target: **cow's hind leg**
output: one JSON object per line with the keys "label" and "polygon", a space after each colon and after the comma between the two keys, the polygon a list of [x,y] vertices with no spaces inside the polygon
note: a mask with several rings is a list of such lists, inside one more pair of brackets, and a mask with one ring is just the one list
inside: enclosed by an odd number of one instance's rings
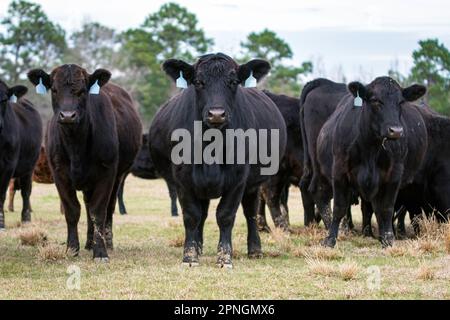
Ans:
{"label": "cow's hind leg", "polygon": [[117,198],[119,207],[119,211],[121,215],[126,215],[127,213],[123,197],[124,191],[125,179],[120,185],[119,189],[118,190],[118,194]]}
{"label": "cow's hind leg", "polygon": [[165,179],[169,193],[169,195],[171,202],[171,213],[172,217],[177,217],[178,215],[177,199],[177,195],[176,188],[173,182],[170,182],[166,180]]}
{"label": "cow's hind leg", "polygon": [[31,210],[30,199],[32,187],[32,173],[27,175],[20,178],[20,187],[23,204],[21,218],[22,223],[23,223],[31,222]]}
{"label": "cow's hind leg", "polygon": [[361,200],[362,221],[362,233],[364,237],[374,237],[372,229],[371,219],[372,221],[373,211],[372,204],[369,202],[362,199]]}
{"label": "cow's hind leg", "polygon": [[271,231],[269,226],[268,225],[266,215],[266,204],[263,187],[261,187],[258,192],[257,198],[257,226],[259,231],[262,232],[269,232]]}
{"label": "cow's hind leg", "polygon": [[115,182],[112,191],[107,210],[105,230],[105,237],[106,245],[108,249],[113,250],[114,247],[113,242],[113,215],[115,210],[116,202],[118,191],[120,188],[124,183],[124,177],[118,177]]}
{"label": "cow's hind leg", "polygon": [[335,247],[337,239],[340,225],[341,221],[347,214],[351,204],[351,190],[348,186],[347,180],[343,179],[337,179],[335,178],[333,182],[333,188],[334,202],[332,223],[331,224],[328,237],[323,240],[322,245],[329,247]]}
{"label": "cow's hind leg", "polygon": [[198,254],[201,255],[203,254],[203,243],[204,237],[203,239],[204,225],[208,215],[208,211],[210,202],[209,200],[202,200],[201,202],[202,214],[199,227],[198,230],[197,242],[198,248]]}
{"label": "cow's hind leg", "polygon": [[5,170],[2,172],[0,172],[0,230],[4,230],[5,228],[4,204],[6,199],[6,195],[11,178],[12,174],[13,174],[12,170]]}
{"label": "cow's hind leg", "polygon": [[93,241],[94,233],[94,225],[89,210],[89,203],[92,196],[92,191],[85,190],[83,193],[87,217],[87,235],[85,247],[86,250],[91,250],[93,249],[93,245],[94,239]]}
{"label": "cow's hind leg", "polygon": [[258,231],[257,220],[256,215],[258,207],[258,191],[253,192],[245,193],[242,200],[242,204],[243,210],[247,223],[248,233],[247,242],[248,250],[248,254],[249,258],[258,258],[262,257],[261,243]]}
{"label": "cow's hind leg", "polygon": [[15,186],[15,181],[13,178],[10,182],[9,187],[9,198],[8,211],[10,212],[14,212],[14,205],[15,191],[16,193]]}

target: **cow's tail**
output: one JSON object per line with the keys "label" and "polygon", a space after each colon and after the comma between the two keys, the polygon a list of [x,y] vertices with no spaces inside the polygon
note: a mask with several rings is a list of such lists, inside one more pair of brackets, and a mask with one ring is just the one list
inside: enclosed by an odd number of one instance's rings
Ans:
{"label": "cow's tail", "polygon": [[311,159],[309,154],[308,141],[307,141],[305,125],[304,120],[304,105],[307,98],[308,94],[316,88],[320,86],[323,82],[329,80],[320,78],[307,83],[304,87],[301,94],[300,99],[300,116],[299,114],[301,133],[303,145],[304,165],[303,174],[300,183],[300,188],[302,191],[307,192],[312,178],[312,168]]}

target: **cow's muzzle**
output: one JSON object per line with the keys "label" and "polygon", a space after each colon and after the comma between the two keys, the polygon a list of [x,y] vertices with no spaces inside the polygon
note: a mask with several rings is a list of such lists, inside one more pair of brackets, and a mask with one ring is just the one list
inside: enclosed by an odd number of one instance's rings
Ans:
{"label": "cow's muzzle", "polygon": [[78,122],[79,116],[77,111],[62,111],[60,112],[59,113],[59,117],[58,122],[62,124],[73,124]]}
{"label": "cow's muzzle", "polygon": [[225,110],[222,108],[213,108],[208,111],[208,112],[207,118],[208,124],[214,127],[218,127],[224,124],[226,124],[225,123],[227,119]]}
{"label": "cow's muzzle", "polygon": [[403,127],[399,126],[393,126],[388,128],[387,138],[390,139],[395,140],[401,138],[403,135],[404,130]]}

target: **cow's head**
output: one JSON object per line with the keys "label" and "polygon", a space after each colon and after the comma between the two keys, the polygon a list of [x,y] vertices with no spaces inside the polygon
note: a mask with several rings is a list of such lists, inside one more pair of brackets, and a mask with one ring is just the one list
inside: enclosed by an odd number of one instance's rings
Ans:
{"label": "cow's head", "polygon": [[425,94],[426,88],[421,85],[413,85],[403,89],[394,79],[387,77],[379,77],[366,86],[358,82],[351,82],[348,87],[354,98],[358,96],[363,99],[363,108],[366,108],[370,114],[370,126],[380,138],[384,138],[396,140],[402,137],[404,133],[404,129],[401,120],[402,109],[410,102],[417,100]]}
{"label": "cow's head", "polygon": [[96,83],[101,87],[105,85],[109,80],[112,74],[108,71],[103,69],[96,70],[93,74],[89,74],[86,70],[77,65],[71,64],[68,64],[55,68],[50,75],[40,69],[31,70],[28,74],[28,78],[34,85],[38,85],[41,81],[46,88],[51,91],[52,103],[54,112],[58,117],[59,124],[76,124],[84,117],[90,88]]}
{"label": "cow's head", "polygon": [[19,99],[26,94],[28,90],[25,86],[19,85],[9,88],[4,82],[0,80],[0,134],[3,129],[4,125],[4,123],[5,119],[4,119],[8,106],[10,99],[14,96],[18,99]]}
{"label": "cow's head", "polygon": [[235,105],[235,97],[240,85],[244,84],[251,74],[258,80],[264,77],[270,70],[270,64],[263,60],[255,59],[245,64],[239,65],[230,57],[221,53],[216,54],[210,54],[202,56],[194,65],[189,64],[181,60],[171,59],[164,62],[163,69],[175,82],[180,76],[181,71],[188,85],[195,87],[196,102],[196,106],[201,114],[203,122],[209,127],[214,128],[222,128],[226,126],[232,118]]}

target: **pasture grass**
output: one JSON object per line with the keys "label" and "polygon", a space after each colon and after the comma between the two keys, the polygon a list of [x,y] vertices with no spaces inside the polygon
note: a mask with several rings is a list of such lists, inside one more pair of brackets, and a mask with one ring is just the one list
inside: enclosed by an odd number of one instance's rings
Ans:
{"label": "pasture grass", "polygon": [[[299,190],[291,189],[290,206],[291,234],[286,234],[272,226],[273,234],[261,234],[264,257],[258,260],[249,260],[246,255],[247,230],[243,213],[239,210],[233,234],[234,256],[234,268],[230,270],[216,268],[216,251],[219,233],[214,214],[218,201],[212,202],[205,228],[204,253],[197,268],[185,268],[181,264],[184,229],[181,217],[171,218],[168,191],[163,181],[147,181],[130,177],[125,187],[125,199],[130,215],[114,217],[114,251],[110,252],[110,264],[100,264],[93,262],[92,253],[82,249],[78,257],[65,253],[66,229],[65,219],[60,213],[59,200],[54,186],[35,184],[32,197],[33,223],[28,225],[20,225],[20,196],[16,196],[16,213],[5,213],[7,230],[0,233],[0,299],[7,299],[450,299],[450,225],[438,225],[431,221],[424,222],[423,233],[415,239],[412,228],[408,225],[409,240],[396,241],[395,246],[384,251],[377,240],[361,237],[361,215],[358,207],[353,208],[357,233],[341,234],[336,249],[321,248],[320,242],[327,233],[322,227],[304,228]],[[78,230],[82,248],[86,239],[86,216],[83,210]],[[80,270],[80,289],[70,290],[67,285],[73,278],[73,270]]]}

